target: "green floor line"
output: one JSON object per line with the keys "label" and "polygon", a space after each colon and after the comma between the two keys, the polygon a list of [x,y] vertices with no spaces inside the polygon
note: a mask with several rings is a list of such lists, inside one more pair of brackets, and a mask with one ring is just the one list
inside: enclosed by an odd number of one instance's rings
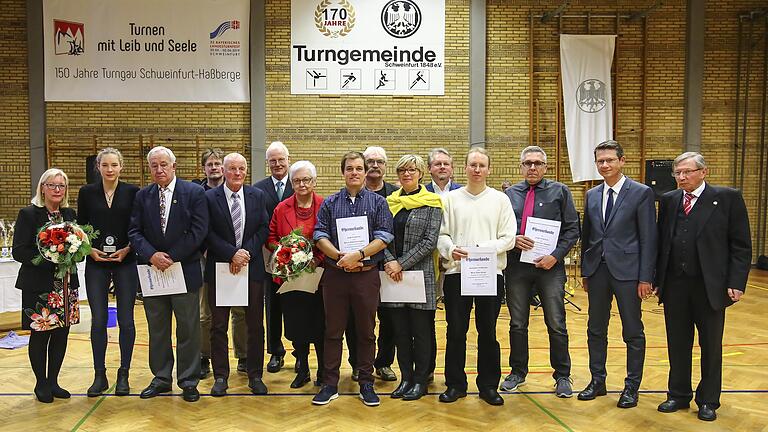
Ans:
{"label": "green floor line", "polygon": [[[71,430],[71,432],[77,431],[82,424],[90,417],[105,399],[107,395],[102,395],[99,399],[91,408],[78,422]],[[106,393],[112,393],[116,387],[116,383],[108,389]]]}
{"label": "green floor line", "polygon": [[569,432],[574,432],[572,429],[556,416],[550,411],[540,404],[534,399],[527,394],[522,393],[525,398],[526,398],[539,408],[542,411],[562,426],[566,430]]}

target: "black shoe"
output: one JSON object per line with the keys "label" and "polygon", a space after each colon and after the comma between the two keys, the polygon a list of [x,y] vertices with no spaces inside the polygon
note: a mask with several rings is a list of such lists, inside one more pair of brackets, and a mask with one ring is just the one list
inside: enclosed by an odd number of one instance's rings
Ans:
{"label": "black shoe", "polygon": [[95,371],[94,380],[92,384],[87,390],[87,397],[94,397],[101,396],[109,387],[108,381],[106,375],[106,371],[102,370]]}
{"label": "black shoe", "polygon": [[408,381],[401,381],[397,388],[391,393],[390,397],[396,399],[402,398],[406,392],[407,393],[411,389],[412,385],[412,383]]}
{"label": "black shoe", "polygon": [[152,383],[140,393],[140,399],[147,399],[155,397],[159,395],[159,394],[171,392],[171,387],[165,385]]}
{"label": "black shoe", "polygon": [[310,382],[311,378],[309,372],[299,372],[294,379],[290,385],[290,388],[294,388],[294,389],[303,387],[305,384]]}
{"label": "black shoe", "polygon": [[404,393],[402,399],[404,401],[410,401],[417,400],[427,394],[427,385],[415,383],[408,392]]}
{"label": "black shoe", "polygon": [[301,360],[297,358],[295,361],[294,368],[294,372],[297,373],[302,369],[302,362]]}
{"label": "black shoe", "polygon": [[228,393],[226,391],[228,388],[228,383],[226,378],[216,378],[214,383],[211,389],[211,396],[218,397],[224,396]]}
{"label": "black shoe", "polygon": [[199,392],[196,387],[197,386],[191,386],[183,388],[182,396],[184,401],[189,402],[195,402],[199,400],[200,396]]}
{"label": "black shoe", "polygon": [[495,406],[499,406],[504,404],[504,400],[498,393],[495,388],[489,388],[487,389],[483,389],[479,391],[479,397],[487,403]]}
{"label": "black shoe", "polygon": [[267,371],[271,373],[275,373],[280,371],[284,364],[284,356],[278,355],[273,354],[270,359],[267,365]]}
{"label": "black shoe", "polygon": [[261,378],[251,378],[248,385],[253,395],[264,395],[268,394],[268,390],[266,386],[263,382]]}
{"label": "black shoe", "polygon": [[617,403],[617,407],[622,408],[629,408],[636,407],[638,403],[639,395],[638,390],[634,387],[628,384],[623,390]]}
{"label": "black shoe", "polygon": [[130,388],[128,379],[129,377],[129,369],[125,368],[119,368],[117,372],[117,378],[115,390],[115,395],[120,396],[127,396],[130,392]]}
{"label": "black shoe", "polygon": [[455,388],[449,387],[439,397],[439,402],[450,403],[457,401],[460,398],[466,397],[466,391],[459,390]]}
{"label": "black shoe", "polygon": [[717,419],[716,410],[712,405],[706,404],[702,404],[699,408],[698,414],[697,416],[699,420],[706,421],[713,421]]}
{"label": "black shoe", "polygon": [[205,379],[209,375],[211,371],[210,364],[210,360],[208,357],[202,356],[201,359],[200,375],[200,379]]}
{"label": "black shoe", "polygon": [[359,378],[359,370],[357,369],[353,369],[352,376],[352,381],[357,382],[358,382]]}
{"label": "black shoe", "polygon": [[397,377],[393,370],[388,366],[380,368],[376,368],[375,372],[378,377],[384,381],[396,381]]}
{"label": "black shoe", "polygon": [[607,393],[605,383],[592,380],[584,390],[580,392],[577,396],[578,400],[592,400],[599,396],[605,396]]}
{"label": "black shoe", "polygon": [[657,408],[659,412],[668,413],[675,412],[682,409],[686,409],[690,408],[690,403],[676,400],[672,399],[668,399],[661,403]]}
{"label": "black shoe", "polygon": [[52,403],[54,399],[50,386],[46,382],[46,384],[37,384],[34,389],[34,393],[38,401],[44,403]]}
{"label": "black shoe", "polygon": [[237,372],[242,373],[247,373],[247,359],[245,358],[239,358],[238,361],[237,368]]}
{"label": "black shoe", "polygon": [[56,384],[54,384],[51,388],[51,393],[54,398],[63,399],[69,399],[71,396],[70,392]]}

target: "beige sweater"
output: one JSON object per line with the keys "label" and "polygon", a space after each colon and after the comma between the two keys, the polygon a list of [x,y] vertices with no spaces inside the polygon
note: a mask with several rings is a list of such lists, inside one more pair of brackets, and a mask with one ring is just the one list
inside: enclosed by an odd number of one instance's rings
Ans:
{"label": "beige sweater", "polygon": [[443,216],[437,247],[441,256],[446,262],[446,274],[460,273],[460,262],[453,260],[452,253],[456,247],[466,247],[470,246],[491,247],[497,251],[497,270],[500,275],[507,264],[506,252],[514,247],[517,228],[517,221],[509,199],[504,193],[489,187],[477,195],[470,194],[464,186],[443,196],[444,207]]}

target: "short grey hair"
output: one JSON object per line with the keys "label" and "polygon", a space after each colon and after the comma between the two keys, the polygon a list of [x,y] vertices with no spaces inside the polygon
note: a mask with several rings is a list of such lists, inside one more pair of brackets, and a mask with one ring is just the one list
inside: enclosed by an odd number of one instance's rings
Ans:
{"label": "short grey hair", "polygon": [[533,145],[535,146],[529,146],[524,148],[521,153],[520,157],[520,161],[521,163],[525,160],[525,156],[530,153],[539,153],[543,155],[544,163],[548,162],[547,161],[547,156],[545,152],[541,147],[537,146]]}
{"label": "short grey hair", "polygon": [[60,208],[65,208],[69,206],[68,202],[69,194],[69,178],[63,170],[56,168],[52,168],[45,171],[41,176],[38,183],[35,196],[32,198],[31,203],[37,207],[45,207],[44,196],[42,190],[43,185],[50,179],[55,177],[60,176],[64,179],[64,183],[66,186],[64,192],[64,197],[60,205]]}
{"label": "short grey hair", "polygon": [[364,159],[368,159],[371,154],[377,153],[382,155],[385,162],[385,164],[388,160],[386,153],[386,152],[383,147],[377,146],[368,146],[363,153]]}
{"label": "short grey hair", "polygon": [[428,155],[427,162],[427,166],[430,167],[434,159],[438,154],[442,154],[447,156],[450,160],[452,165],[453,161],[453,157],[452,156],[447,149],[440,147],[431,150]]}
{"label": "short grey hair", "polygon": [[147,158],[148,163],[151,163],[152,158],[159,153],[165,153],[168,157],[171,163],[176,163],[176,158],[173,152],[169,148],[162,146],[156,146],[151,149],[148,153]]}
{"label": "short grey hair", "polygon": [[268,155],[271,151],[275,151],[278,150],[284,152],[286,156],[289,156],[289,151],[287,147],[280,141],[273,141],[268,147],[266,150],[265,155],[268,159]]}
{"label": "short grey hair", "polygon": [[223,165],[226,167],[228,163],[232,162],[234,160],[241,160],[245,162],[245,163],[247,169],[247,160],[242,154],[235,152],[234,152],[227,154],[223,159]]}
{"label": "short grey hair", "polygon": [[314,164],[310,162],[305,160],[301,160],[294,163],[290,166],[289,171],[289,176],[291,179],[294,178],[295,173],[300,170],[305,169],[309,171],[312,179],[317,179],[317,172],[316,168]]}
{"label": "short grey hair", "polygon": [[696,152],[685,152],[675,158],[673,162],[673,169],[677,167],[678,164],[684,161],[692,158],[697,168],[698,169],[707,168],[706,162],[704,158],[700,153]]}

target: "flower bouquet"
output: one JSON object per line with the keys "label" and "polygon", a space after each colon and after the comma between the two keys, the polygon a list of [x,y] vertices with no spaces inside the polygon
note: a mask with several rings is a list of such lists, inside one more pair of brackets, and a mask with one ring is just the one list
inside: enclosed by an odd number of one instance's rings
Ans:
{"label": "flower bouquet", "polygon": [[76,272],[76,264],[82,261],[91,253],[91,241],[98,236],[98,231],[94,232],[93,227],[86,225],[81,226],[69,221],[52,221],[43,226],[38,232],[36,241],[40,254],[31,260],[36,266],[46,260],[56,264],[55,278],[62,279],[69,273]]}
{"label": "flower bouquet", "polygon": [[269,272],[274,275],[285,281],[289,281],[297,279],[307,273],[314,273],[316,268],[312,249],[313,245],[312,242],[303,236],[301,228],[297,228],[279,240],[279,245],[271,256],[269,264]]}

